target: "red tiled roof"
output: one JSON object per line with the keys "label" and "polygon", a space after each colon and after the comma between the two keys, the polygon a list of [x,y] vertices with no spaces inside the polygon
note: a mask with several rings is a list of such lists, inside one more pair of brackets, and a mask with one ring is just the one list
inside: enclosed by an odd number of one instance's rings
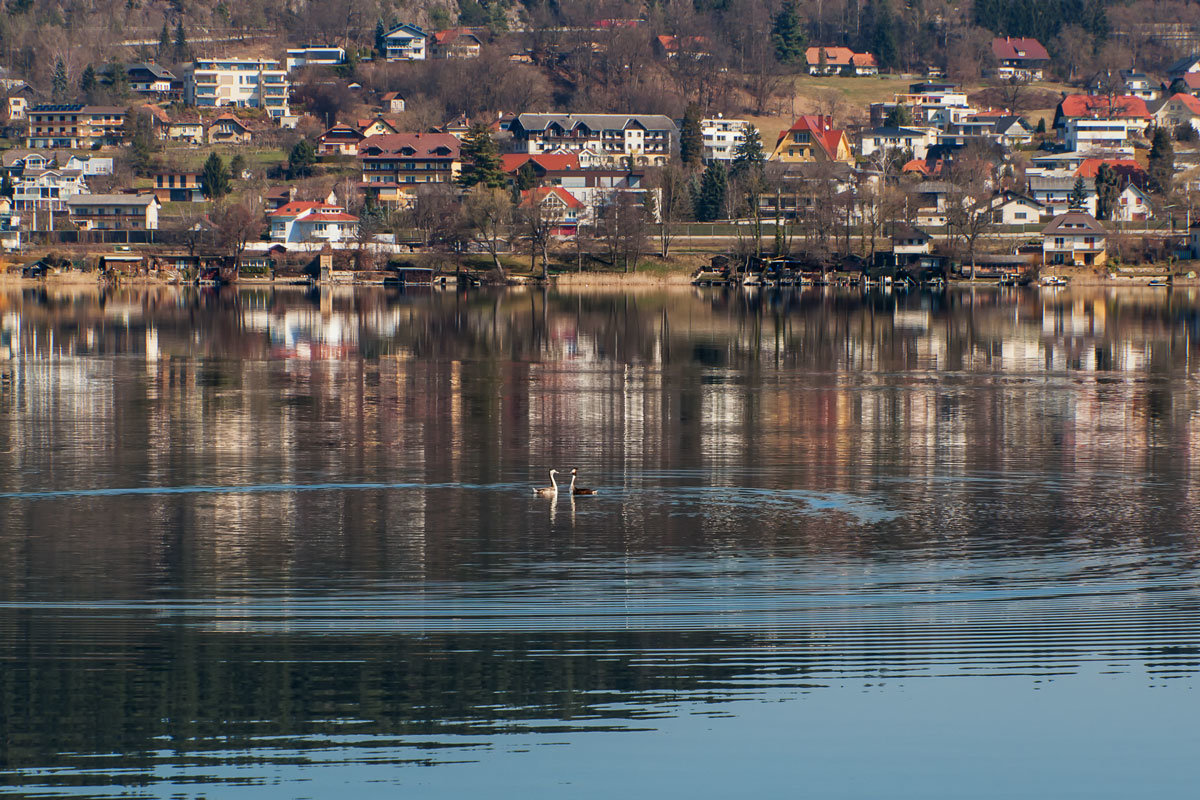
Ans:
{"label": "red tiled roof", "polygon": [[436,44],[443,45],[454,41],[461,36],[470,36],[478,41],[473,32],[468,29],[462,28],[453,28],[434,32],[432,38]]}
{"label": "red tiled roof", "polygon": [[703,36],[692,36],[680,37],[673,35],[660,35],[655,38],[665,52],[678,52],[681,41],[685,44],[693,48],[701,48],[709,46],[709,40]]}
{"label": "red tiled roof", "polygon": [[[399,154],[404,148],[412,148],[414,157],[437,158],[458,158],[460,154],[461,142],[451,134],[439,133],[399,133],[395,134],[382,134],[368,137],[359,144],[359,157],[373,157],[369,151],[376,148],[381,151],[376,157]],[[449,152],[443,156],[434,151],[445,147]]]}
{"label": "red tiled roof", "polygon": [[541,187],[522,192],[522,206],[527,206],[531,204],[535,198],[540,202],[550,195],[554,195],[560,198],[568,208],[583,208],[584,204],[566,190],[561,187]]}
{"label": "red tiled roof", "polygon": [[1115,159],[1089,158],[1084,160],[1074,173],[1076,177],[1091,179],[1095,178],[1101,165],[1106,164],[1120,176],[1132,179],[1141,179],[1146,175],[1145,170],[1133,159]]}
{"label": "red tiled roof", "polygon": [[504,172],[509,173],[517,172],[527,161],[532,161],[547,171],[556,171],[579,170],[580,166],[578,154],[574,153],[566,154],[519,154],[505,154],[501,156],[501,167]]}
{"label": "red tiled roof", "polygon": [[852,63],[857,67],[878,67],[878,63],[873,54],[867,53],[855,53],[852,57]]}
{"label": "red tiled roof", "polygon": [[1041,43],[1032,38],[1017,38],[1006,37],[993,39],[992,50],[996,58],[1002,60],[1049,60],[1049,54]]}
{"label": "red tiled roof", "polygon": [[[318,211],[328,209],[331,214],[339,212],[343,213],[341,207],[321,202],[307,201],[291,201],[271,213],[270,216],[297,216],[307,211]],[[322,218],[326,217],[323,213]]]}
{"label": "red tiled roof", "polygon": [[1189,88],[1194,89],[1200,88],[1200,72],[1190,72],[1182,76],[1183,81]]}
{"label": "red tiled roof", "polygon": [[855,53],[850,48],[842,47],[825,47],[813,46],[806,49],[806,60],[809,65],[818,65],[821,60],[821,51],[824,50],[825,63],[830,66],[846,66],[852,64]]}
{"label": "red tiled roof", "polygon": [[[1063,98],[1059,105],[1059,112],[1062,116],[1076,118],[1109,116],[1109,99],[1105,97],[1076,94],[1072,94]],[[1112,99],[1112,110],[1116,112],[1112,116],[1125,118],[1148,119],[1150,115],[1145,101],[1137,97],[1124,95]]]}
{"label": "red tiled roof", "polygon": [[1200,100],[1192,95],[1181,93],[1177,93],[1168,99],[1168,102],[1173,101],[1178,101],[1184,104],[1193,114],[1200,115]]}

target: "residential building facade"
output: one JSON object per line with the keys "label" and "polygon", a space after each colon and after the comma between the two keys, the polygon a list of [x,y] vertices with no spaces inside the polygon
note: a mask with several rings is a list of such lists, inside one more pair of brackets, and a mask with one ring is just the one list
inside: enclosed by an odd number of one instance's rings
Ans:
{"label": "residential building facade", "polygon": [[789,129],[782,131],[769,160],[787,163],[812,162],[836,162],[853,163],[854,156],[845,130],[834,128],[831,117],[823,115],[806,115],[798,118]]}
{"label": "residential building facade", "polygon": [[1043,265],[1098,266],[1106,264],[1106,240],[1107,232],[1103,225],[1090,214],[1079,212],[1069,212],[1055,217],[1042,231],[1043,245]]}
{"label": "residential building facade", "polygon": [[384,56],[387,61],[425,60],[427,56],[427,44],[428,36],[420,27],[405,23],[396,26],[386,33],[384,39]]}
{"label": "residential building facade", "polygon": [[263,108],[273,119],[290,115],[288,103],[290,87],[286,71],[280,68],[278,62],[270,59],[230,58],[196,60],[185,77],[185,102],[201,108],[228,106]]}
{"label": "residential building facade", "polygon": [[745,139],[746,126],[753,124],[746,120],[717,117],[699,120],[703,139],[704,161],[732,161]]}
{"label": "residential building facade", "polygon": [[123,142],[126,109],[118,107],[84,105],[80,104],[42,104],[28,108],[29,131],[27,137],[27,146],[34,148],[91,149],[106,146],[116,146]]}
{"label": "residential building facade", "polygon": [[359,218],[347,213],[344,207],[328,203],[292,201],[267,215],[270,223],[270,240],[283,243],[339,242],[354,238],[357,232]]}
{"label": "residential building facade", "polygon": [[154,194],[80,194],[71,197],[66,201],[71,222],[82,230],[154,230],[158,228],[158,211],[160,204]]}
{"label": "residential building facade", "polygon": [[285,68],[288,72],[310,66],[318,66],[331,67],[343,64],[346,60],[346,53],[343,47],[329,46],[310,46],[305,48],[287,49],[285,59]]}
{"label": "residential building facade", "polygon": [[383,202],[407,203],[421,186],[431,184],[451,184],[461,170],[461,144],[453,135],[441,133],[404,133],[372,136],[361,141],[358,146],[358,156],[362,169],[363,188]]}
{"label": "residential building facade", "polygon": [[514,150],[527,153],[589,153],[589,163],[599,166],[617,166],[631,163],[635,166],[663,166],[668,162],[678,143],[678,129],[670,118],[660,115],[587,114],[561,114],[528,113],[518,115],[509,126]]}
{"label": "residential building facade", "polygon": [[1039,81],[1043,79],[1043,75],[1050,58],[1045,48],[1037,39],[1029,38],[1002,37],[994,39],[992,45],[992,52],[999,64],[994,70],[994,76],[1001,79],[1015,78],[1022,81]]}

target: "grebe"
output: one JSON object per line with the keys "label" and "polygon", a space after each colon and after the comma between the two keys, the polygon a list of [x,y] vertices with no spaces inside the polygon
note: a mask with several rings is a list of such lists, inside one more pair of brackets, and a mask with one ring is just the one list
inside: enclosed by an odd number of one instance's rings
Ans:
{"label": "grebe", "polygon": [[591,488],[577,487],[575,485],[577,470],[573,468],[571,472],[572,478],[571,477],[570,493],[573,495],[596,495],[596,490]]}
{"label": "grebe", "polygon": [[552,485],[551,487],[546,487],[534,488],[534,493],[539,496],[544,497],[556,497],[558,493],[558,485],[555,476],[559,472],[555,469],[550,469],[549,474]]}

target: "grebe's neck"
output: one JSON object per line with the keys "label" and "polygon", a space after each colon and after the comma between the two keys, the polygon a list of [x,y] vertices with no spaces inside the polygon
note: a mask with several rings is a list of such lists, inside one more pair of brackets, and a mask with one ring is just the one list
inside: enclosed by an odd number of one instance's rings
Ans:
{"label": "grebe's neck", "polygon": [[555,476],[555,470],[551,470],[549,474],[550,474],[550,479],[553,487],[556,492],[558,489],[558,485]]}

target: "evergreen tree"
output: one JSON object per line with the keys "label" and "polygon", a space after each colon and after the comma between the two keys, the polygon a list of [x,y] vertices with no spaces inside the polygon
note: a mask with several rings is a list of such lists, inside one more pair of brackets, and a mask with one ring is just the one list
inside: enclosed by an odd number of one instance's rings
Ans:
{"label": "evergreen tree", "polygon": [[750,174],[761,175],[766,160],[766,156],[758,129],[752,123],[747,123],[743,129],[743,136],[735,149],[732,165],[732,171],[735,176],[741,176]]}
{"label": "evergreen tree", "polygon": [[1152,141],[1152,145],[1148,159],[1148,172],[1154,190],[1164,194],[1170,191],[1174,170],[1174,151],[1171,136],[1165,127],[1156,127]]}
{"label": "evergreen tree", "polygon": [[874,31],[871,43],[871,50],[879,64],[881,69],[888,69],[894,67],[898,60],[898,49],[895,30],[896,24],[888,4],[887,0],[878,0],[874,5],[873,11],[874,21]]}
{"label": "evergreen tree", "polygon": [[501,169],[501,162],[497,145],[486,126],[481,124],[475,124],[463,139],[461,150],[462,170],[457,182],[464,188],[470,188],[481,184],[489,188],[501,188],[504,184],[504,174]]}
{"label": "evergreen tree", "polygon": [[518,193],[526,191],[535,187],[538,182],[536,171],[532,161],[526,161],[517,171],[514,180],[514,188]]}
{"label": "evergreen tree", "polygon": [[54,69],[52,80],[52,98],[57,102],[62,102],[68,99],[68,77],[65,64],[60,57],[56,62]]}
{"label": "evergreen tree", "polygon": [[776,58],[781,64],[796,64],[805,63],[806,39],[803,22],[798,11],[794,0],[786,0],[773,21],[771,36]]}
{"label": "evergreen tree", "polygon": [[1082,210],[1085,208],[1087,199],[1085,183],[1082,177],[1078,177],[1072,190],[1068,196],[1068,204],[1070,209],[1075,210]]}
{"label": "evergreen tree", "polygon": [[378,58],[384,57],[386,50],[386,38],[387,30],[382,19],[383,18],[379,18],[375,29],[374,42],[375,52]]}
{"label": "evergreen tree", "polygon": [[287,171],[289,179],[307,177],[312,174],[312,168],[317,160],[316,148],[306,139],[301,139],[294,145],[289,154]]}
{"label": "evergreen tree", "polygon": [[136,112],[131,109],[127,114],[127,134],[130,144],[131,160],[136,171],[143,172],[149,168],[154,158],[154,154],[160,149],[160,144],[155,133],[150,113],[144,109]]}
{"label": "evergreen tree", "polygon": [[243,172],[246,168],[246,160],[243,154],[237,153],[232,158],[229,164],[229,171],[232,179],[237,180],[241,178]]}
{"label": "evergreen tree", "polygon": [[182,21],[182,17],[177,22],[174,40],[174,57],[176,62],[181,62],[188,61],[190,56],[190,49],[187,42],[186,33]]}
{"label": "evergreen tree", "polygon": [[721,163],[714,161],[706,168],[701,178],[699,188],[694,202],[694,206],[697,220],[703,222],[710,222],[721,217],[725,207],[727,187],[727,174],[725,168]]}
{"label": "evergreen tree", "polygon": [[911,112],[907,106],[903,104],[899,104],[886,115],[884,122],[885,127],[905,127],[913,125],[913,121]]}
{"label": "evergreen tree", "polygon": [[1098,219],[1103,220],[1111,219],[1112,213],[1117,207],[1121,190],[1118,175],[1108,164],[1101,164],[1097,172],[1095,183],[1097,195],[1096,206]]}
{"label": "evergreen tree", "polygon": [[0,196],[7,197],[11,197],[14,195],[15,189],[12,178],[6,173],[0,180]]}
{"label": "evergreen tree", "polygon": [[1036,134],[1045,134],[1047,130],[1045,118],[1039,118],[1038,123],[1036,129]]}
{"label": "evergreen tree", "polygon": [[680,129],[680,160],[686,166],[696,166],[702,162],[704,153],[703,136],[700,122],[701,116],[700,107],[694,103],[690,103],[685,110]]}
{"label": "evergreen tree", "polygon": [[161,30],[156,53],[158,59],[163,59],[168,58],[171,44],[170,33],[166,20],[164,19],[162,30]]}
{"label": "evergreen tree", "polygon": [[89,102],[92,102],[96,91],[98,87],[98,83],[95,70],[91,64],[88,64],[82,74],[79,87],[81,92]]}
{"label": "evergreen tree", "polygon": [[206,194],[213,200],[218,200],[230,192],[230,177],[226,166],[218,153],[212,152],[202,166],[201,183]]}
{"label": "evergreen tree", "polygon": [[106,69],[106,73],[109,79],[110,91],[113,97],[117,99],[123,99],[128,97],[130,93],[130,87],[128,79],[128,75],[124,64],[113,62],[108,65]]}

